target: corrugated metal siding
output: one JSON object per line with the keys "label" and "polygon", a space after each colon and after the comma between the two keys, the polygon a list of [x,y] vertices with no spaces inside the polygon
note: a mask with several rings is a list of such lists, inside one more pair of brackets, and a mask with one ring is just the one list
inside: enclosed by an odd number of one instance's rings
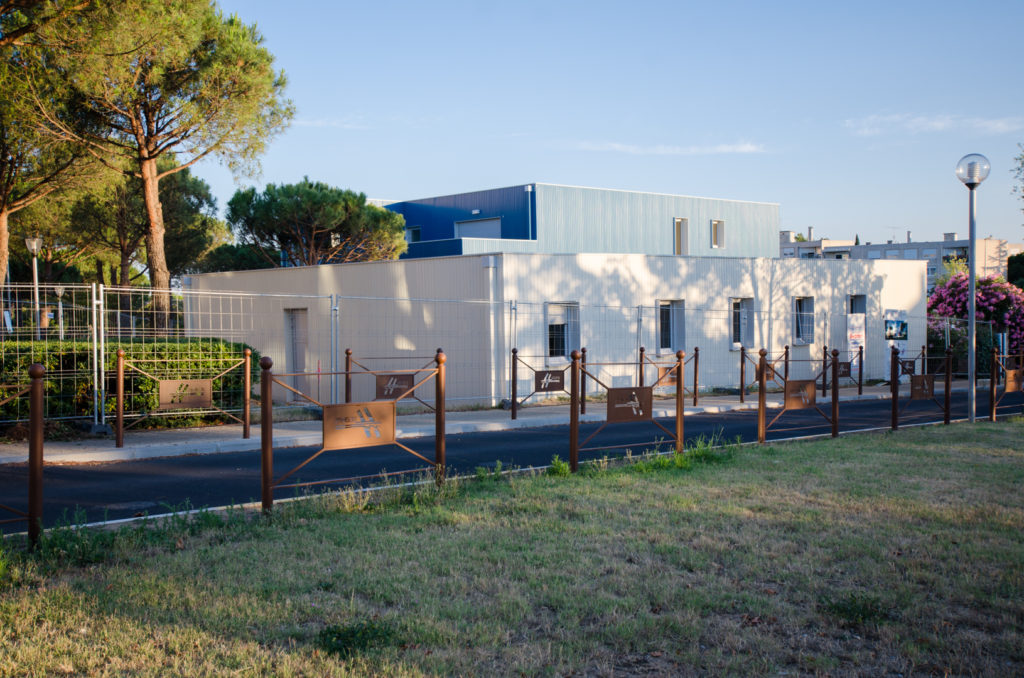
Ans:
{"label": "corrugated metal siding", "polygon": [[[407,226],[420,226],[422,240],[450,239],[455,237],[454,222],[459,221],[498,218],[502,219],[501,234],[502,239],[526,239],[530,237],[529,213],[532,208],[527,205],[533,194],[526,191],[524,185],[388,204],[387,209],[402,214],[405,218]],[[479,209],[477,215],[472,212]]]}
{"label": "corrugated metal siding", "polygon": [[[590,252],[674,255],[674,218],[689,218],[689,256],[758,257],[776,257],[778,253],[779,209],[777,204],[760,203],[543,184],[536,184],[538,234],[536,251],[544,253],[569,253]],[[712,219],[726,221],[725,248],[712,249],[710,235]]]}

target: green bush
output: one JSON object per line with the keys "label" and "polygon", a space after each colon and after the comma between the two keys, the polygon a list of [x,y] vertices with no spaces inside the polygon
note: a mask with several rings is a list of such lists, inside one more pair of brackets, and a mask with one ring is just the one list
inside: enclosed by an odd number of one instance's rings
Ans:
{"label": "green bush", "polygon": [[[85,340],[73,340],[37,342],[17,340],[0,342],[0,384],[29,384],[28,367],[38,362],[46,368],[45,391],[47,418],[91,417],[94,387],[92,373],[92,342]],[[113,339],[106,342],[103,360],[107,398],[105,406],[108,413],[114,412],[116,387],[116,354],[119,348],[126,352],[126,360],[159,379],[197,379],[212,378],[231,365],[231,358],[241,359],[246,344],[218,339],[189,337],[181,339],[147,339],[121,343]],[[151,412],[158,404],[158,381],[133,369],[125,372],[126,413]],[[241,408],[243,392],[243,375],[240,367],[214,381],[214,404],[221,409],[229,410]],[[0,420],[28,419],[28,400],[27,395],[0,406]],[[258,384],[260,354],[253,349],[251,364],[252,384]],[[0,394],[0,401],[12,392],[8,389]]]}

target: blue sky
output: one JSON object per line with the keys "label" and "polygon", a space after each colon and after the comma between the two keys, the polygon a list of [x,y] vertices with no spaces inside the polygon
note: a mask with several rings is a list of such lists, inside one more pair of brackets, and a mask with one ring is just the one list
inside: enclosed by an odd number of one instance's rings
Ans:
{"label": "blue sky", "polygon": [[958,158],[977,151],[991,159],[992,172],[978,194],[978,233],[1024,243],[1024,204],[1014,192],[1013,162],[1024,139],[1024,96],[1019,61],[1024,2],[665,2],[387,2],[341,3],[294,0],[285,6],[268,0],[220,0],[222,9],[258,26],[289,81],[287,92],[297,108],[295,120],[262,157],[262,176],[237,182],[215,162],[199,165],[195,172],[210,184],[222,208],[239,186],[297,182],[304,176],[385,199],[412,199],[535,181],[780,203],[782,227],[828,237],[868,240],[940,239],[944,231],[967,232],[967,191],[953,174]]}

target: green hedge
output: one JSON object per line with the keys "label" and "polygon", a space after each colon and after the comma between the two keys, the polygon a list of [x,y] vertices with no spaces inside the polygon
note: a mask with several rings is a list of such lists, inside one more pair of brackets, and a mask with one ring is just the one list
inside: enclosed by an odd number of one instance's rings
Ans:
{"label": "green hedge", "polygon": [[[0,341],[0,384],[28,383],[28,367],[33,363],[41,363],[45,369],[46,418],[91,417],[93,404],[92,342],[79,340],[36,342],[20,341]],[[104,349],[105,386],[108,396],[105,407],[112,414],[116,405],[113,397],[116,392],[116,354],[119,348],[125,351],[127,361],[136,363],[139,368],[161,379],[210,378],[226,369],[234,358],[240,360],[247,344],[208,338],[150,339],[122,343],[109,339]],[[126,413],[149,412],[156,408],[158,401],[158,381],[133,370],[126,370]],[[240,366],[214,382],[214,405],[227,410],[240,408],[243,401],[243,374]],[[0,406],[0,420],[28,419],[27,395]],[[252,384],[258,383],[260,354],[253,349],[251,365]]]}

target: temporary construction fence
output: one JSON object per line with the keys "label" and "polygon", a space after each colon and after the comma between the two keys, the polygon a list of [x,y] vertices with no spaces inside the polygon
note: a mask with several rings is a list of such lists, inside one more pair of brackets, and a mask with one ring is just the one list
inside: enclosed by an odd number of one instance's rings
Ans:
{"label": "temporary construction fence", "polygon": [[[569,369],[571,351],[586,349],[597,377],[611,388],[637,384],[639,350],[645,348],[645,362],[671,363],[676,351],[685,349],[689,361],[699,352],[699,384],[691,393],[749,385],[753,372],[745,355],[752,346],[764,345],[774,359],[787,351],[795,379],[805,378],[815,360],[834,348],[854,366],[859,381],[887,379],[889,345],[883,342],[883,318],[864,319],[867,344],[862,350],[849,342],[846,314],[753,311],[738,300],[732,309],[702,308],[672,300],[637,306],[595,303],[522,300],[487,301],[333,295],[296,295],[172,290],[166,315],[156,309],[154,290],[93,285],[40,285],[38,305],[31,285],[17,284],[0,289],[3,311],[0,323],[0,375],[21,373],[36,360],[47,368],[46,418],[75,419],[108,426],[116,411],[116,350],[124,350],[127,360],[140,364],[175,345],[177,352],[200,356],[233,356],[250,347],[254,357],[269,356],[287,377],[272,390],[277,401],[305,402],[293,392],[311,393],[319,401],[339,402],[342,397],[345,347],[368,369],[376,369],[379,355],[408,370],[424,364],[442,344],[460,367],[449,375],[447,402],[454,406],[494,406],[534,390],[531,373],[521,369],[512,384],[512,347],[532,368],[553,373]],[[962,320],[908,318],[912,333],[925,334],[932,354],[954,348],[954,372],[961,373]],[[130,422],[155,412],[156,381],[175,378],[170,368],[156,380],[127,379],[124,415]],[[218,406],[199,413],[217,413],[217,407],[240,419],[243,397],[241,379],[225,378]],[[28,411],[25,395],[0,406],[0,423],[26,420]],[[999,343],[990,325],[979,323],[979,348]],[[593,379],[582,377],[581,404],[602,390]],[[206,378],[183,372],[177,379]]]}

